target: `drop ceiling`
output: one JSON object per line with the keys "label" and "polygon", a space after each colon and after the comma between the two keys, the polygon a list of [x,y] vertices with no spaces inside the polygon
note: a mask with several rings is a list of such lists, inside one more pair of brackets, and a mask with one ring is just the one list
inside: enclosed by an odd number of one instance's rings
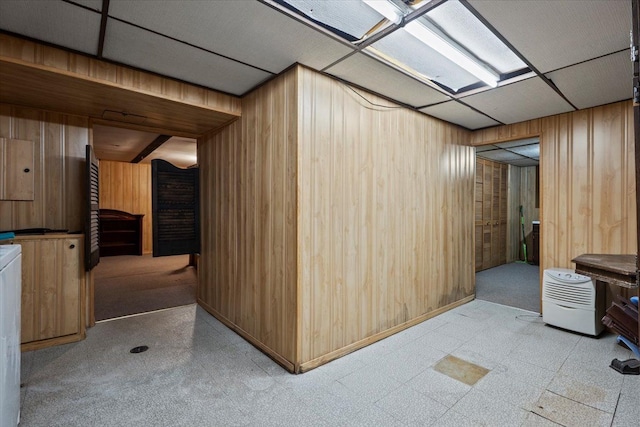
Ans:
{"label": "drop ceiling", "polygon": [[[303,15],[282,6],[282,1],[268,0],[221,1],[155,0],[137,1],[123,0],[1,0],[0,5],[0,31],[37,40],[88,55],[234,95],[241,96],[297,62],[357,86],[370,90],[411,108],[472,130],[500,124],[507,124],[629,99],[632,93],[632,71],[629,59],[629,33],[631,26],[631,0],[594,1],[460,0],[465,12],[485,23],[488,29],[507,45],[527,68],[526,74],[503,79],[496,88],[482,85],[463,92],[448,91],[431,81],[408,74],[395,64],[375,56],[372,48],[381,50],[407,42],[403,25],[386,22],[382,31],[367,40],[349,41]],[[341,0],[368,17],[365,22],[382,18],[361,5],[361,0]],[[447,2],[424,0],[422,8],[444,13]],[[333,2],[308,0],[311,9],[331,6]],[[420,67],[420,58],[404,58]]]}
{"label": "drop ceiling", "polygon": [[509,164],[520,167],[527,167],[539,165],[539,157],[540,153],[539,138],[535,137],[500,143],[480,146],[476,147],[476,153],[477,157],[498,162]]}

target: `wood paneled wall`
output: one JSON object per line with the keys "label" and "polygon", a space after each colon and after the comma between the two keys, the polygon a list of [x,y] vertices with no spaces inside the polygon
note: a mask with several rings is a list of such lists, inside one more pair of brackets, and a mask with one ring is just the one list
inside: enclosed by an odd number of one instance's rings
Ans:
{"label": "wood paneled wall", "polygon": [[388,332],[474,294],[473,198],[475,169],[475,150],[466,146],[471,134],[460,128],[397,106],[371,94],[361,93],[365,100],[344,84],[305,68],[300,68],[300,97],[298,157],[298,235],[302,370],[310,368],[380,338]]}
{"label": "wood paneled wall", "polygon": [[151,94],[183,103],[208,107],[235,114],[240,114],[241,107],[239,98],[156,75],[99,60],[53,47],[40,44],[5,34],[0,34],[0,57],[11,58],[44,67],[60,70],[82,78],[88,77],[97,81],[114,84],[134,92]]}
{"label": "wood paneled wall", "polygon": [[[626,101],[506,126],[474,132],[472,142],[477,145],[525,136],[540,135],[541,151],[540,170],[541,270],[552,267],[575,268],[570,259],[584,253],[636,254],[636,222],[633,126],[633,109],[630,101]],[[611,289],[615,294],[620,289]]]}
{"label": "wood paneled wall", "polygon": [[475,160],[473,148],[464,145],[471,135],[462,129],[397,106],[375,96],[363,93],[370,103],[339,82],[308,69],[298,66],[244,98],[242,118],[222,131],[199,139],[198,155],[201,172],[203,239],[199,270],[199,303],[294,372],[310,369],[427,318],[473,297],[473,197]]}
{"label": "wood paneled wall", "polygon": [[101,160],[99,170],[99,193],[101,209],[115,209],[134,214],[143,214],[143,253],[148,254],[153,252],[152,211],[151,170],[151,164],[136,164]]}
{"label": "wood paneled wall", "polygon": [[202,246],[199,267],[199,303],[210,312],[249,339],[290,370],[295,371],[297,335],[297,233],[296,222],[297,190],[297,71],[294,69],[268,83],[244,98],[242,105],[243,114],[242,118],[218,133],[198,139],[198,156],[201,173]]}
{"label": "wood paneled wall", "polygon": [[90,141],[89,122],[87,118],[46,112],[40,110],[0,104],[0,137],[30,140],[35,143],[34,173],[35,185],[35,196],[33,201],[0,201],[0,230],[35,228],[67,229],[71,231],[82,231],[84,224],[84,179],[85,147]]}

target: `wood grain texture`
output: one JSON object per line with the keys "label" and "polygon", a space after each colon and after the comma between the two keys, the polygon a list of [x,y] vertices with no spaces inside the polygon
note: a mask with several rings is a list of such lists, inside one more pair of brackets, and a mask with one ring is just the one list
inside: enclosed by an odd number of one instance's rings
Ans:
{"label": "wood grain texture", "polygon": [[219,132],[198,139],[198,156],[200,168],[202,246],[200,254],[198,300],[201,305],[245,336],[289,369],[293,369],[296,358],[297,328],[297,232],[296,228],[297,184],[297,72],[292,70],[263,86],[243,99],[241,119]]}
{"label": "wood grain texture", "polygon": [[473,258],[473,199],[475,168],[474,150],[466,145],[471,137],[468,132],[452,125],[396,106],[381,98],[362,92],[363,99],[343,84],[305,68],[300,68],[300,101],[298,138],[298,202],[299,282],[301,327],[301,360],[303,364],[359,342],[366,344],[369,338],[472,295],[474,291]]}
{"label": "wood grain texture", "polygon": [[80,117],[54,113],[33,109],[0,104],[0,137],[32,141],[34,145],[34,157],[33,166],[34,192],[33,201],[0,201],[0,230],[8,230],[39,227],[80,231],[83,227],[84,197],[84,184],[83,175],[85,147],[89,142],[89,126],[88,119]]}
{"label": "wood grain texture", "polygon": [[64,337],[64,342],[76,341],[84,338],[85,330],[85,277],[83,259],[83,235],[53,234],[41,236],[18,236],[10,242],[22,245],[22,261],[21,342],[25,344],[31,343],[33,348],[42,348],[59,343],[56,339]]}
{"label": "wood grain texture", "polygon": [[[540,270],[553,267],[574,268],[570,260],[584,253],[633,254],[637,252],[636,231],[635,178],[633,131],[633,109],[630,100],[570,113],[552,116],[520,124],[516,127],[527,129],[527,135],[532,135],[535,128],[540,136],[540,214],[541,227]],[[500,141],[497,135],[507,133],[511,136],[515,125],[500,127],[474,132],[472,142],[478,145]],[[608,298],[621,290],[609,287]]]}
{"label": "wood grain texture", "polygon": [[475,272],[507,263],[507,251],[509,211],[508,204],[508,188],[509,168],[506,164],[484,159],[476,158],[475,187]]}
{"label": "wood grain texture", "polygon": [[[71,114],[101,118],[105,110],[119,112],[146,117],[144,126],[169,130],[188,136],[196,136],[225,125],[240,115],[240,100],[232,96],[113,64],[0,33],[0,78],[3,82],[0,91],[4,103],[33,106],[43,109]],[[131,116],[121,121],[127,121],[135,117]]]}
{"label": "wood grain texture", "polygon": [[133,214],[143,214],[143,254],[149,254],[153,252],[152,210],[151,165],[140,163],[135,164],[129,163],[108,161],[100,160],[99,176],[100,182],[99,189],[100,209],[113,209],[127,212]]}

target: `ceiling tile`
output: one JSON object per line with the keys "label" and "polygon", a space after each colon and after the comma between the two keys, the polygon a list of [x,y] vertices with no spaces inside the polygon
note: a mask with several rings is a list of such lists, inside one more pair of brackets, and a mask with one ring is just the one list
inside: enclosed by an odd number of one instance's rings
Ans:
{"label": "ceiling tile", "polygon": [[539,137],[531,137],[533,138],[528,138],[511,141],[500,143],[495,144],[497,147],[504,148],[516,147],[521,146],[535,144],[539,143]]}
{"label": "ceiling tile", "polygon": [[605,104],[632,98],[633,89],[632,80],[633,76],[628,51],[624,51],[556,71],[547,75],[574,105],[581,109]]}
{"label": "ceiling tile", "polygon": [[516,160],[521,160],[525,159],[525,158],[517,154],[512,153],[505,150],[498,150],[494,151],[486,151],[476,154],[480,157],[496,161],[505,162],[505,163]]}
{"label": "ceiling tile", "polygon": [[513,152],[530,158],[539,159],[539,144],[530,144],[532,145],[519,146],[515,147],[511,147],[508,151]]}
{"label": "ceiling tile", "polygon": [[297,62],[316,69],[322,69],[352,51],[352,48],[298,21],[271,7],[256,1],[174,1],[154,0],[146,1],[110,0],[109,15],[211,51],[274,73],[278,73]]}
{"label": "ceiling tile", "polygon": [[455,101],[451,101],[420,109],[420,111],[437,118],[453,123],[457,124],[471,130],[492,126],[499,125],[500,123],[482,114],[475,111],[467,106]]}
{"label": "ceiling tile", "polygon": [[157,159],[165,160],[178,167],[185,168],[189,167],[197,163],[197,143],[195,139],[178,137],[172,137],[151,153],[151,154],[141,161],[141,163],[151,163],[152,160]]}
{"label": "ceiling tile", "polygon": [[441,102],[450,98],[434,89],[384,64],[361,53],[357,53],[326,70],[330,74],[372,91],[391,98],[403,103],[416,107]]}
{"label": "ceiling tile", "polygon": [[535,77],[469,96],[460,99],[465,103],[506,124],[515,123],[541,117],[572,111],[574,109],[540,78]]}
{"label": "ceiling tile", "polygon": [[121,22],[109,18],[106,33],[104,50],[103,54],[105,58],[164,75],[236,95],[242,94],[272,76],[265,72],[181,43]]}
{"label": "ceiling tile", "polygon": [[509,41],[523,55],[541,72],[546,72],[628,48],[631,23],[631,1],[626,0],[604,1],[568,1],[546,0],[524,1],[484,0],[469,0],[470,5],[475,9]]}
{"label": "ceiling tile", "polygon": [[523,167],[527,167],[536,166],[540,165],[538,160],[528,159],[523,159],[521,160],[517,160],[509,161],[508,163],[514,166]]}
{"label": "ceiling tile", "polygon": [[72,4],[57,0],[51,1],[22,0],[24,1],[0,1],[0,29],[19,34],[81,52],[94,55],[97,53],[101,18],[100,14]]}
{"label": "ceiling tile", "polygon": [[73,0],[74,3],[78,3],[79,4],[97,11],[102,11],[103,0]]}
{"label": "ceiling tile", "polygon": [[152,142],[159,135],[152,133],[128,129],[94,124],[93,129],[93,145],[97,159],[104,160],[129,162],[133,159]]}

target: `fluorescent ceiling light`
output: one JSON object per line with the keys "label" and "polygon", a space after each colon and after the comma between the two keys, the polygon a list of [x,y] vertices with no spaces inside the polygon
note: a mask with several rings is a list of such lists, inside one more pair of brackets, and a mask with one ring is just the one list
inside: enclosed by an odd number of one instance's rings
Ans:
{"label": "fluorescent ceiling light", "polygon": [[483,66],[453,45],[447,40],[432,30],[414,20],[403,27],[410,34],[456,64],[483,81],[491,87],[496,87],[500,77],[495,73]]}
{"label": "fluorescent ceiling light", "polygon": [[361,0],[366,4],[388,20],[395,24],[399,24],[401,22],[402,18],[397,8],[386,0]]}

